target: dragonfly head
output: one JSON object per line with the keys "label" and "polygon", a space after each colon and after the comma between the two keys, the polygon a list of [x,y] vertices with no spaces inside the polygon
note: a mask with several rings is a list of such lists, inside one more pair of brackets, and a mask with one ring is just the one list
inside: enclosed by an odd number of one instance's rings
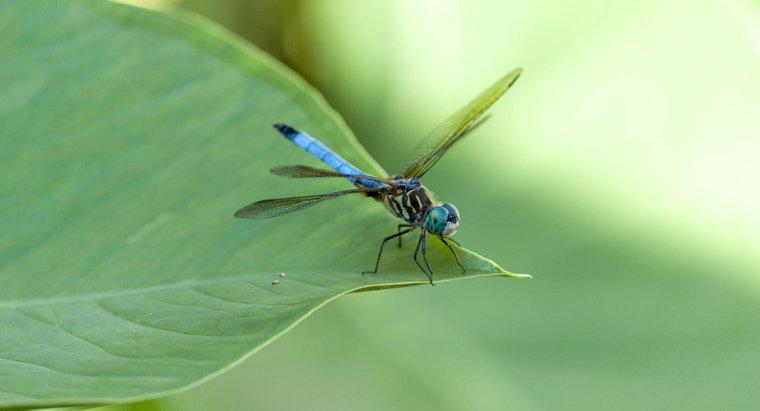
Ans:
{"label": "dragonfly head", "polygon": [[433,207],[428,214],[426,218],[425,225],[426,230],[432,234],[444,237],[450,237],[454,235],[458,228],[460,223],[460,216],[456,207],[449,203],[444,203]]}

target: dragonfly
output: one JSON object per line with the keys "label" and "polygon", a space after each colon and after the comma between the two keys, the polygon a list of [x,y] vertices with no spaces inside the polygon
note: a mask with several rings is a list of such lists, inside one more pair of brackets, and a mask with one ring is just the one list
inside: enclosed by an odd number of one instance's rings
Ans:
{"label": "dragonfly", "polygon": [[471,133],[490,118],[489,109],[515,83],[522,71],[519,67],[509,72],[428,134],[412,153],[413,162],[391,177],[379,177],[368,174],[353,165],[315,138],[286,124],[279,123],[274,126],[285,138],[315,157],[332,169],[327,169],[301,165],[275,167],[269,171],[276,175],[289,178],[345,178],[357,188],[323,194],[261,200],[250,204],[236,211],[234,216],[239,218],[264,219],[282,216],[311,207],[324,201],[350,195],[362,195],[382,203],[391,214],[403,222],[397,225],[396,232],[382,239],[373,270],[362,272],[377,274],[384,247],[390,241],[398,237],[398,246],[401,247],[401,236],[420,230],[412,259],[433,286],[433,273],[426,255],[427,236],[431,235],[439,238],[450,251],[463,274],[467,272],[450,242],[460,246],[452,237],[461,225],[461,214],[453,204],[434,201],[433,193],[419,181],[442,157],[452,146]]}

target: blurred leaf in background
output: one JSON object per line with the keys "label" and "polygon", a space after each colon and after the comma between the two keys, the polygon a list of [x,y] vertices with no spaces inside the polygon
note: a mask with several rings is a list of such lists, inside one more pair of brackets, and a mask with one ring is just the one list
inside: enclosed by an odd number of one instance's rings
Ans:
{"label": "blurred leaf in background", "polygon": [[[279,408],[364,409],[753,409],[760,401],[760,324],[756,319],[760,308],[760,195],[758,190],[760,135],[756,112],[760,104],[760,13],[756,2],[727,0],[698,2],[508,1],[340,1],[262,2],[283,5],[270,15],[251,15],[249,20],[221,18],[226,13],[238,17],[249,2],[227,0],[203,8],[194,0],[181,5],[204,12],[280,57],[323,91],[370,151],[388,169],[397,169],[420,135],[509,67],[524,66],[520,87],[510,92],[509,110],[499,110],[489,123],[450,153],[428,177],[428,184],[440,197],[456,203],[463,215],[462,241],[520,272],[532,272],[537,279],[511,287],[495,287],[486,281],[347,298],[331,306],[241,366],[193,391],[150,404],[165,409]],[[255,35],[253,27],[270,27],[275,20],[277,35]]]}

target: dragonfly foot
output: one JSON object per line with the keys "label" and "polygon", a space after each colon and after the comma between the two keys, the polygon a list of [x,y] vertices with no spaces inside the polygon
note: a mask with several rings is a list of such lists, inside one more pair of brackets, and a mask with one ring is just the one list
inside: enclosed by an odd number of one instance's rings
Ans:
{"label": "dragonfly foot", "polygon": [[[456,252],[455,251],[447,241],[448,240],[441,237],[442,242],[446,245],[451,252],[454,257],[457,264],[461,270],[461,275],[465,275],[466,271],[465,267],[462,265],[460,261]],[[451,241],[458,245],[460,245],[454,241],[454,240],[449,238],[448,241]]]}

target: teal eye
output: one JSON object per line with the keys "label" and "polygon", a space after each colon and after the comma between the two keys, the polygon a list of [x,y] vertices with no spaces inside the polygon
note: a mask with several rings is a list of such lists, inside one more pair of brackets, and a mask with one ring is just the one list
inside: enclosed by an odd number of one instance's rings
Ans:
{"label": "teal eye", "polygon": [[460,217],[459,213],[457,209],[454,205],[449,203],[446,203],[441,206],[445,208],[446,208],[449,213],[448,220],[449,221],[458,224]]}
{"label": "teal eye", "polygon": [[434,206],[431,210],[427,217],[425,222],[425,226],[426,230],[432,234],[437,235],[441,235],[446,227],[447,222],[449,218],[449,211],[445,207],[441,206]]}

